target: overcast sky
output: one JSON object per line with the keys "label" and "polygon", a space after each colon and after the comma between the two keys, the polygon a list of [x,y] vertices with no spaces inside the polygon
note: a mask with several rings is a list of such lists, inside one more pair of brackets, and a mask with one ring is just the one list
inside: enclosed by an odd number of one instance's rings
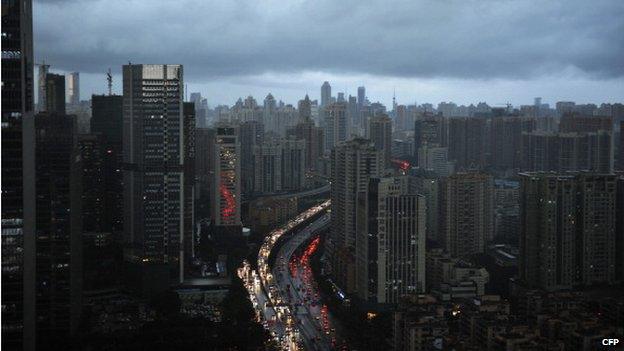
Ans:
{"label": "overcast sky", "polygon": [[307,92],[313,100],[320,97],[320,85],[326,80],[331,83],[333,96],[340,90],[356,96],[358,86],[365,85],[369,99],[390,104],[395,89],[398,103],[453,101],[460,104],[485,101],[493,105],[505,103],[528,104],[538,95],[551,104],[560,100],[595,102],[624,102],[624,0],[541,0],[537,1],[441,0],[422,1],[354,0],[196,0],[34,0],[35,55],[38,62],[45,59],[56,71],[79,71],[81,75],[81,98],[106,91],[105,71],[110,67],[115,75],[115,91],[121,92],[120,66],[127,63],[183,63],[189,92],[200,91],[212,106],[222,103],[232,104],[240,96],[252,95],[261,102],[268,92],[288,103],[294,103]]}

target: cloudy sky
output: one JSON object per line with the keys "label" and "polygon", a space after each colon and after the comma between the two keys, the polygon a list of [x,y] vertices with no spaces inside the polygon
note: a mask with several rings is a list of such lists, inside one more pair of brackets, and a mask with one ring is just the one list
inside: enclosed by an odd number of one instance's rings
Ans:
{"label": "cloudy sky", "polygon": [[334,95],[339,90],[356,96],[357,86],[365,85],[369,99],[390,104],[394,90],[399,103],[454,101],[461,104],[486,101],[492,105],[506,103],[529,104],[536,95],[551,103],[561,100],[598,103],[624,101],[624,1],[620,0],[496,0],[408,0],[402,1],[371,0],[34,0],[35,53],[37,61],[45,60],[57,72],[81,72],[81,99],[106,90],[105,72],[110,67],[115,75],[115,91],[121,91],[120,66],[127,63],[183,63],[188,91],[200,91],[212,105],[223,103],[231,104],[240,96],[254,95],[260,102],[268,92],[291,104],[308,92],[313,99],[320,97],[320,86],[325,79],[331,83]]}

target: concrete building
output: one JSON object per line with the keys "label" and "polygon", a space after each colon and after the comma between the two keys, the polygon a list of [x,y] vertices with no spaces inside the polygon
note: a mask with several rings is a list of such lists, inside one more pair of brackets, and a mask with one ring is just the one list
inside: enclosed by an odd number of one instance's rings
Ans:
{"label": "concrete building", "polygon": [[331,87],[329,83],[330,82],[325,81],[322,86],[321,89],[321,97],[320,108],[323,108],[327,106],[331,103]]}
{"label": "concrete building", "polygon": [[485,246],[493,237],[493,181],[491,176],[483,173],[458,173],[447,178],[444,193],[444,212],[445,246],[447,251],[454,256],[459,257],[485,252]]}
{"label": "concrete building", "polygon": [[128,283],[144,295],[152,295],[166,290],[172,284],[183,282],[184,273],[184,239],[189,236],[184,232],[193,226],[187,226],[187,204],[185,187],[188,138],[183,107],[183,69],[181,65],[123,65],[124,126],[123,131],[124,180],[124,231],[125,255],[128,271]]}
{"label": "concrete building", "polygon": [[63,115],[66,114],[65,85],[65,76],[61,75],[48,73],[46,76],[46,103],[44,111],[51,113],[55,113]]}
{"label": "concrete building", "polygon": [[255,172],[254,177],[254,191],[258,193],[273,193],[282,191],[282,144],[275,140],[268,140],[263,143],[255,147],[254,154],[254,168]]}
{"label": "concrete building", "polygon": [[357,214],[356,263],[357,294],[362,300],[375,304],[397,304],[402,296],[423,293],[425,289],[425,267],[426,215],[425,198],[410,191],[409,176],[375,178],[370,178],[366,191],[358,193]]}
{"label": "concrete building", "polygon": [[211,195],[212,199],[211,203],[212,207],[211,216],[213,225],[226,229],[230,228],[237,231],[241,224],[241,214],[240,210],[241,202],[241,184],[240,175],[241,171],[240,156],[240,144],[238,140],[238,132],[234,126],[221,124],[216,127],[214,153],[214,170]]}
{"label": "concrete building", "polygon": [[340,143],[348,140],[349,136],[349,125],[347,113],[347,106],[343,103],[333,103],[325,107],[324,112],[325,145],[326,150],[330,150]]}
{"label": "concrete building", "polygon": [[372,141],[378,151],[382,151],[383,155],[385,168],[389,168],[390,164],[392,149],[392,120],[386,115],[380,115],[374,117],[369,120],[368,135],[367,134],[368,139]]}
{"label": "concrete building", "polygon": [[282,140],[281,144],[282,148],[281,173],[281,179],[282,189],[288,191],[299,191],[307,186],[305,170],[306,150],[306,140],[292,138]]}
{"label": "concrete building", "polygon": [[67,92],[68,100],[67,98],[68,103],[72,105],[76,105],[80,103],[80,87],[79,72],[73,72],[69,74],[67,83]]}
{"label": "concrete building", "polygon": [[421,146],[418,152],[418,164],[421,169],[434,172],[441,177],[447,177],[453,174],[455,170],[455,166],[453,162],[448,161],[448,147],[440,147],[434,144],[426,144]]}
{"label": "concrete building", "polygon": [[331,191],[332,207],[331,230],[327,243],[327,254],[330,259],[334,276],[338,285],[348,292],[356,291],[355,280],[356,217],[357,194],[367,190],[369,177],[379,176],[383,167],[383,156],[368,140],[358,138],[338,145],[332,150],[331,159]]}
{"label": "concrete building", "polygon": [[573,174],[537,173],[522,173],[521,178],[520,203],[520,277],[529,286],[549,290],[565,289],[577,285],[612,284],[616,282],[616,191],[617,181],[615,176],[586,173]]}

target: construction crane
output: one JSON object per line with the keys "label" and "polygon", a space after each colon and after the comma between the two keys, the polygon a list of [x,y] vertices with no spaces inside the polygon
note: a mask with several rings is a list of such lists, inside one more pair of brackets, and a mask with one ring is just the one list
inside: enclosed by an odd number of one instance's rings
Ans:
{"label": "construction crane", "polygon": [[112,94],[112,78],[111,69],[109,68],[107,72],[107,77],[108,91],[108,95],[111,96]]}

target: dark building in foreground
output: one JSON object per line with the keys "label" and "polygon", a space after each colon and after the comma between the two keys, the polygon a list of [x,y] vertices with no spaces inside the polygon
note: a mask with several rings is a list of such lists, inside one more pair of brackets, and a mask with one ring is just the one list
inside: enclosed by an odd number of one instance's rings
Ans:
{"label": "dark building in foreground", "polygon": [[124,112],[123,145],[124,167],[124,258],[126,262],[129,286],[145,295],[153,295],[165,291],[170,285],[182,282],[184,275],[184,239],[189,237],[185,232],[189,226],[184,222],[188,221],[184,185],[187,155],[183,103],[183,70],[181,65],[123,65],[123,100]]}
{"label": "dark building in foreground", "polygon": [[104,194],[103,205],[103,218],[102,222],[104,231],[118,234],[123,231],[123,177],[121,164],[123,160],[122,155],[123,109],[123,97],[120,95],[92,95],[92,103],[91,133],[98,136],[99,147],[102,153],[103,163]]}
{"label": "dark building in foreground", "polygon": [[34,171],[33,62],[32,0],[2,2],[2,62],[1,67],[2,86],[1,93],[2,175],[1,237],[2,243],[2,297],[2,326],[1,345],[2,349],[34,349],[34,303],[24,304],[24,298],[34,299],[34,199]]}
{"label": "dark building in foreground", "polygon": [[35,116],[36,138],[36,199],[35,292],[34,306],[36,315],[35,324],[37,349],[56,349],[67,345],[68,339],[76,334],[80,322],[82,305],[82,164],[77,142],[75,116],[43,112]]}
{"label": "dark building in foreground", "polygon": [[522,173],[521,178],[520,201],[520,277],[528,286],[548,290],[566,289],[578,285],[590,286],[600,284],[616,284],[616,246],[619,237],[616,233],[616,208],[617,186],[616,176],[589,173],[567,174],[543,173]]}

